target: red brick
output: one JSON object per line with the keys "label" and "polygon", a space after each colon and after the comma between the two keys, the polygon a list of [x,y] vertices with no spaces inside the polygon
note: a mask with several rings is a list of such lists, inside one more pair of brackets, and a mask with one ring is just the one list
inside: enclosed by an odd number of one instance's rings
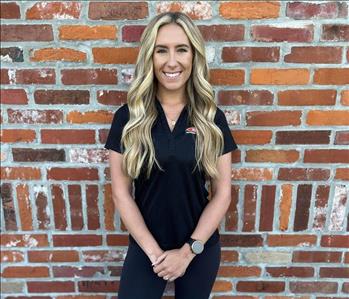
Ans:
{"label": "red brick", "polygon": [[254,25],[251,30],[252,40],[256,41],[269,42],[281,42],[285,41],[292,42],[311,42],[313,39],[313,31],[314,29],[312,25],[310,25],[298,28],[294,28],[280,27],[265,25]]}
{"label": "red brick", "polygon": [[210,83],[213,85],[242,85],[244,82],[244,74],[245,76],[244,70],[238,70],[218,69],[211,69],[210,72]]}
{"label": "red brick", "polygon": [[257,195],[258,185],[256,185],[248,184],[244,186],[245,191],[244,194],[244,204],[243,227],[242,231],[248,231],[250,232],[255,231],[256,213],[256,207]]}
{"label": "red brick", "polygon": [[2,276],[8,278],[24,278],[45,277],[49,277],[49,268],[47,267],[39,267],[19,266],[13,266],[9,267],[6,267],[3,271]]}
{"label": "red brick", "polygon": [[297,180],[304,181],[302,180],[311,181],[320,181],[329,179],[330,174],[330,170],[326,169],[310,168],[280,168],[278,174],[278,180],[293,181],[299,181]]}
{"label": "red brick", "polygon": [[338,286],[337,282],[320,282],[316,281],[298,282],[293,282],[291,281],[289,286],[292,293],[308,293],[312,294],[317,293],[336,293],[338,288]]}
{"label": "red brick", "polygon": [[316,199],[315,206],[315,212],[313,224],[313,228],[320,230],[320,229],[324,229],[326,225],[327,212],[328,208],[328,203],[330,190],[330,186],[328,185],[319,185],[316,190],[315,199]]}
{"label": "red brick", "polygon": [[292,47],[290,54],[285,55],[284,60],[285,62],[296,63],[324,63],[322,64],[329,63],[341,63],[342,57],[342,47]]}
{"label": "red brick", "polygon": [[337,168],[335,174],[335,179],[341,180],[345,180],[349,181],[349,168]]}
{"label": "red brick", "polygon": [[314,268],[308,267],[266,267],[266,272],[268,276],[275,277],[314,277]]}
{"label": "red brick", "polygon": [[233,168],[232,171],[232,179],[235,180],[247,180],[260,181],[271,180],[273,175],[272,174],[273,172],[271,168],[241,168],[237,169]]}
{"label": "red brick", "polygon": [[234,132],[234,141],[236,138],[236,142],[239,144],[269,144],[271,141],[272,136],[272,132],[268,130],[239,130],[235,129]]}
{"label": "red brick", "polygon": [[53,31],[51,25],[46,25],[33,24],[29,25],[1,25],[1,36],[2,42],[27,41],[53,41]]}
{"label": "red brick", "polygon": [[326,106],[331,105],[335,105],[336,99],[336,94],[337,94],[336,90],[286,90],[278,92],[278,105],[287,106],[299,106],[318,105],[322,105]]}
{"label": "red brick", "polygon": [[267,240],[266,244],[269,246],[288,247],[294,247],[294,246],[298,247],[300,246],[305,247],[314,246],[316,245],[317,237],[316,235],[275,235],[270,234],[267,236]]}
{"label": "red brick", "polygon": [[1,250],[0,255],[1,253],[1,263],[8,263],[19,262],[23,262],[24,260],[24,252],[23,252],[16,250]]}
{"label": "red brick", "polygon": [[89,2],[88,18],[94,20],[134,20],[143,19],[147,18],[149,14],[148,9],[148,3],[144,2],[91,2],[90,4]]}
{"label": "red brick", "polygon": [[36,132],[33,130],[12,129],[7,129],[5,130],[1,130],[1,142],[5,143],[16,142],[32,142],[35,140],[36,136]]}
{"label": "red brick", "polygon": [[41,175],[41,171],[39,168],[27,167],[1,167],[1,179],[4,180],[38,180],[42,178]]}
{"label": "red brick", "polygon": [[78,262],[79,260],[79,255],[78,251],[70,250],[59,250],[55,251],[47,250],[42,250],[38,251],[28,251],[28,261],[32,263],[46,263],[44,262],[52,263],[73,262]]}
{"label": "red brick", "polygon": [[117,28],[113,25],[100,25],[96,26],[80,25],[63,25],[58,28],[59,32],[59,39],[62,40],[104,40],[102,39],[111,40],[117,40]]}
{"label": "red brick", "polygon": [[61,80],[64,85],[80,85],[101,84],[117,84],[117,69],[71,69],[69,70],[64,68],[61,72],[62,76]]}
{"label": "red brick", "polygon": [[36,104],[51,104],[49,105],[58,104],[72,104],[76,105],[89,104],[90,92],[87,90],[46,90],[48,89],[42,90],[38,89],[34,91],[34,99]]}
{"label": "red brick", "polygon": [[248,162],[258,162],[277,163],[281,163],[296,162],[299,158],[299,152],[295,150],[247,150],[246,152],[245,161]]}
{"label": "red brick", "polygon": [[279,47],[271,47],[269,48],[265,47],[223,47],[222,52],[222,61],[225,62],[275,62],[279,61],[280,54]]}
{"label": "red brick", "polygon": [[275,144],[329,144],[331,131],[330,130],[322,131],[312,131],[309,130],[305,131],[280,131],[276,132],[276,135]]}
{"label": "red brick", "polygon": [[74,292],[75,290],[74,282],[72,281],[27,281],[26,284],[27,284],[28,292],[31,293],[51,293]]}
{"label": "red brick", "polygon": [[226,213],[225,222],[225,230],[228,231],[236,231],[238,226],[238,224],[239,214],[237,204],[238,206],[239,189],[241,188],[236,184],[231,186],[231,200],[228,209]]}
{"label": "red brick", "polygon": [[72,130],[68,129],[56,130],[41,129],[41,139],[43,144],[95,144],[95,130]]}
{"label": "red brick", "polygon": [[63,192],[63,188],[61,185],[55,184],[51,186],[52,202],[54,214],[54,218],[55,228],[57,230],[66,230],[67,228],[67,214],[65,202]]}
{"label": "red brick", "polygon": [[342,287],[342,291],[345,293],[349,293],[349,282],[347,283],[348,282],[344,282]]}
{"label": "red brick", "polygon": [[61,20],[70,19],[79,19],[81,11],[82,5],[81,3],[71,2],[61,2],[55,1],[57,2],[48,2],[43,5],[42,2],[36,3],[31,7],[26,10],[26,19],[32,20],[49,19],[63,19]]}
{"label": "red brick", "polygon": [[52,237],[53,241],[53,245],[56,247],[70,247],[87,246],[89,247],[94,246],[98,246],[102,245],[102,236],[100,235],[79,234],[73,235],[63,234],[65,235],[59,234],[61,235],[53,235]]}
{"label": "red brick", "polygon": [[349,248],[349,235],[324,235],[322,236],[321,237],[321,244],[319,244],[323,247],[334,247],[345,248]]}
{"label": "red brick", "polygon": [[69,168],[53,167],[47,170],[47,179],[60,180],[78,180],[76,181],[85,180],[98,180],[98,173],[97,169],[93,168]]}
{"label": "red brick", "polygon": [[280,6],[280,2],[258,1],[253,2],[239,1],[233,2],[228,2],[220,4],[219,9],[219,13],[222,18],[229,19],[275,19],[279,17]]}
{"label": "red brick", "polygon": [[330,41],[349,41],[349,25],[343,24],[323,24],[322,27],[322,33],[321,40]]}
{"label": "red brick", "polygon": [[128,234],[108,234],[106,238],[107,245],[110,246],[128,246],[129,237]]}
{"label": "red brick", "polygon": [[[341,96],[340,103],[345,106],[349,106],[349,90],[344,90],[341,92]],[[348,52],[349,54],[349,51]]]}
{"label": "red brick", "polygon": [[297,2],[287,3],[286,14],[288,17],[299,20],[308,19],[323,19],[334,18],[338,17],[338,7],[339,3],[332,2],[317,4],[313,3]]}
{"label": "red brick", "polygon": [[39,229],[48,229],[50,226],[50,217],[48,213],[49,206],[48,208],[47,194],[43,191],[39,191],[35,193],[36,214]]}
{"label": "red brick", "polygon": [[110,90],[99,90],[97,93],[97,102],[106,105],[113,105],[120,106],[127,102],[127,93],[126,91]]}
{"label": "red brick", "polygon": [[172,12],[176,12],[180,11],[185,13],[193,20],[203,20],[203,19],[207,20],[212,18],[212,10],[211,3],[207,1],[198,1],[194,2],[180,1],[165,1],[163,2],[158,2],[156,5],[156,10],[157,14],[170,11]]}
{"label": "red brick", "polygon": [[273,229],[274,209],[270,208],[275,206],[275,198],[276,186],[274,185],[264,185],[262,186],[261,197],[260,215],[259,224],[259,231],[272,231]]}
{"label": "red brick", "polygon": [[243,25],[198,25],[198,27],[203,37],[206,42],[213,41],[243,41],[244,39],[244,30],[245,30]]}
{"label": "red brick", "polygon": [[86,62],[87,57],[86,53],[81,51],[67,48],[64,48],[60,47],[62,48],[43,48],[35,50],[34,49],[30,51],[30,61],[38,62],[55,61],[79,62]]}
{"label": "red brick", "polygon": [[218,104],[221,105],[273,105],[273,95],[271,91],[265,90],[222,90],[218,92]]}
{"label": "red brick", "polygon": [[56,84],[55,79],[56,81],[55,75],[55,71],[52,69],[11,69],[13,70],[8,70],[8,72],[13,72],[13,77],[15,78],[11,78],[8,82],[4,82],[4,84]]}
{"label": "red brick", "polygon": [[309,150],[306,149],[304,153],[304,163],[349,163],[349,150],[339,149]]}
{"label": "red brick", "polygon": [[222,266],[219,268],[218,275],[220,277],[227,277],[231,278],[236,277],[257,277],[261,275],[261,269],[260,267],[234,266]]}
{"label": "red brick", "polygon": [[86,193],[87,217],[87,226],[89,230],[93,230],[101,228],[100,227],[99,216],[100,216],[99,212],[98,203],[98,196],[99,192],[98,185],[86,185]]}
{"label": "red brick", "polygon": [[284,231],[288,229],[290,221],[290,217],[292,201],[293,185],[289,184],[282,184],[281,187],[280,199],[280,203],[279,214],[280,212],[279,220],[279,224],[280,230]]}
{"label": "red brick", "polygon": [[124,257],[125,251],[123,250],[86,250],[88,251],[83,251],[82,256],[82,258],[85,263],[88,262],[93,262],[91,263],[100,262],[120,262],[124,261]]}
{"label": "red brick", "polygon": [[65,296],[57,296],[54,298],[59,299],[107,299],[107,296],[101,295],[75,295],[77,296],[73,295],[69,295]]}
{"label": "red brick", "polygon": [[114,281],[101,280],[95,281],[90,280],[86,281],[79,281],[78,284],[78,291],[80,292],[97,293],[117,292],[119,288],[119,281],[112,280]]}
{"label": "red brick", "polygon": [[51,149],[47,148],[43,149],[21,148],[12,148],[12,151],[13,161],[20,162],[32,162],[53,161],[65,161],[65,153],[63,149]]}
{"label": "red brick", "polygon": [[17,231],[19,228],[19,224],[18,226],[16,214],[19,214],[16,210],[14,201],[15,195],[12,189],[12,184],[7,183],[3,183],[1,186],[0,193],[2,200],[3,207],[3,211],[5,226],[5,230],[13,231]]}
{"label": "red brick", "polygon": [[306,124],[311,125],[315,125],[317,126],[322,125],[326,126],[331,125],[329,126],[337,125],[342,126],[349,125],[349,111],[339,110],[325,110],[327,111],[319,110],[312,110],[308,112],[308,113],[306,121]]}
{"label": "red brick", "polygon": [[142,25],[126,25],[122,27],[122,41],[127,42],[139,42],[142,34],[143,33],[146,26]]}
{"label": "red brick", "polygon": [[13,246],[20,247],[44,247],[48,246],[48,238],[46,234],[2,234],[1,241],[1,246],[7,246],[5,247]]}
{"label": "red brick", "polygon": [[303,231],[308,229],[309,219],[309,211],[311,200],[312,189],[312,185],[308,184],[301,184],[297,186],[297,195],[295,212],[294,219],[293,230],[296,231]]}
{"label": "red brick", "polygon": [[19,105],[24,105],[28,104],[28,98],[25,90],[23,89],[3,89],[2,88],[0,97],[0,101],[2,104]]}
{"label": "red brick", "polygon": [[106,48],[108,47],[105,47],[101,48],[92,48],[93,59],[94,63],[105,64],[135,64],[138,56],[139,50],[139,48],[130,47],[116,48],[112,47]]}
{"label": "red brick", "polygon": [[8,123],[17,123],[24,124],[22,123],[31,124],[63,124],[63,111],[55,110],[39,110],[33,109],[21,110],[7,109],[8,115]]}
{"label": "red brick", "polygon": [[68,185],[68,194],[69,198],[70,208],[71,226],[72,230],[81,230],[84,226],[82,210],[82,203],[81,186],[79,185]]}
{"label": "red brick", "polygon": [[293,253],[293,257],[292,262],[297,263],[311,263],[309,264],[316,263],[338,263],[340,262],[342,253],[341,252],[321,251],[294,251]]}
{"label": "red brick", "polygon": [[302,111],[291,111],[281,110],[279,111],[250,111],[246,112],[246,120],[247,126],[279,126],[300,125],[301,123],[301,117]]}
{"label": "red brick", "polygon": [[106,184],[105,186],[104,199],[103,206],[105,215],[104,216],[105,226],[106,230],[114,231],[115,229],[115,222],[114,224],[115,218],[115,206],[112,197],[112,193],[111,184]]}
{"label": "red brick", "polygon": [[257,85],[300,85],[309,84],[310,74],[309,70],[305,69],[274,69],[263,68],[259,69],[251,69],[250,83]]}
{"label": "red brick", "polygon": [[320,267],[320,271],[319,273],[321,278],[325,277],[332,278],[349,278],[349,268],[337,267]]}
{"label": "red brick", "polygon": [[5,3],[1,3],[0,6],[0,18],[3,19],[20,19],[21,17],[20,8],[17,3],[12,3],[9,2]]}
{"label": "red brick", "polygon": [[19,214],[21,222],[21,230],[24,231],[33,230],[32,219],[32,209],[30,199],[29,186],[26,184],[20,184],[16,186],[16,190],[18,206]]}
{"label": "red brick", "polygon": [[240,292],[261,292],[276,293],[283,292],[285,289],[285,282],[273,281],[238,281],[236,286],[236,290]]}
{"label": "red brick", "polygon": [[262,235],[258,234],[253,234],[245,235],[239,234],[241,235],[237,235],[223,234],[225,235],[221,235],[221,243],[222,247],[258,247],[263,246],[263,240]]}
{"label": "red brick", "polygon": [[222,248],[221,255],[221,262],[226,263],[238,262],[239,258],[239,253],[237,251],[227,250],[223,250]]}
{"label": "red brick", "polygon": [[314,74],[314,78],[313,80],[315,84],[326,85],[340,85],[349,84],[349,68],[324,68],[320,69],[315,69]]}
{"label": "red brick", "polygon": [[70,111],[66,116],[66,121],[70,123],[95,123],[110,124],[112,121],[114,113],[104,110],[97,110],[92,111]]}

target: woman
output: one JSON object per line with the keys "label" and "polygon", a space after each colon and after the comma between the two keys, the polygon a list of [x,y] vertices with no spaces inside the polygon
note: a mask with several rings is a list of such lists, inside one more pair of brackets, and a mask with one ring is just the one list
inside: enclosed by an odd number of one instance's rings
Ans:
{"label": "woman", "polygon": [[[167,281],[174,281],[176,299],[201,299],[209,297],[219,267],[221,251],[218,227],[230,204],[231,184],[231,151],[237,149],[223,112],[215,104],[213,91],[209,81],[209,72],[205,54],[204,41],[198,29],[187,15],[178,12],[174,13],[161,13],[153,18],[142,34],[139,54],[136,64],[134,78],[127,96],[127,104],[122,105],[115,113],[105,147],[110,150],[109,155],[113,200],[122,220],[129,232],[129,246],[121,274],[118,299],[149,299],[162,297]],[[209,194],[206,188],[206,183],[211,185],[211,201],[207,198]]]}

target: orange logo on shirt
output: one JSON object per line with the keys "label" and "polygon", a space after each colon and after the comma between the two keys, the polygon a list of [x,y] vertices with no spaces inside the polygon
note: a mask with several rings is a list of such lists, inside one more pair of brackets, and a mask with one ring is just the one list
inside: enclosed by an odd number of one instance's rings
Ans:
{"label": "orange logo on shirt", "polygon": [[187,133],[190,134],[196,134],[196,128],[194,127],[190,127],[185,130],[186,135]]}

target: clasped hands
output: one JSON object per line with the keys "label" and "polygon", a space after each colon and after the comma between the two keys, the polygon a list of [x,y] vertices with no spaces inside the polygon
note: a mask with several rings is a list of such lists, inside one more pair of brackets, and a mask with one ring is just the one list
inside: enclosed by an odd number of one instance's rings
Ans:
{"label": "clasped hands", "polygon": [[173,281],[179,277],[183,276],[188,266],[192,260],[195,256],[195,254],[188,250],[189,246],[187,247],[183,247],[179,249],[175,249],[166,251],[163,251],[161,255],[157,257],[153,254],[150,258],[152,262],[153,270],[159,277],[164,277],[162,278],[169,281]]}

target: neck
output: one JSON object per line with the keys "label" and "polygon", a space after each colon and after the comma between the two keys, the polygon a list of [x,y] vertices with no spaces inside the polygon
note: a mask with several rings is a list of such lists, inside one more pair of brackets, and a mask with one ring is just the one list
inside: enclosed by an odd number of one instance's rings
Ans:
{"label": "neck", "polygon": [[183,95],[169,95],[167,94],[165,95],[158,92],[156,95],[162,105],[169,106],[174,106],[172,107],[186,105],[187,103],[186,97]]}

